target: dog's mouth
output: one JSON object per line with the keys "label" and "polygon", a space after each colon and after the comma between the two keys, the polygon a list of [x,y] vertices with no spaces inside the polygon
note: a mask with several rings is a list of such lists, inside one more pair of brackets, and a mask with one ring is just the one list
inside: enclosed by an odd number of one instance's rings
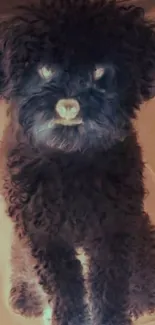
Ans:
{"label": "dog's mouth", "polygon": [[53,129],[57,126],[65,126],[70,127],[83,125],[84,123],[83,119],[81,118],[69,119],[55,118],[51,120],[50,121],[45,123],[41,126],[39,126],[36,128],[36,132],[38,133],[46,131]]}
{"label": "dog's mouth", "polygon": [[55,125],[70,126],[74,126],[83,124],[83,120],[81,118],[69,119],[55,118],[57,119],[54,119],[52,123]]}
{"label": "dog's mouth", "polygon": [[34,145],[36,145],[39,147],[44,149],[53,148],[65,151],[72,151],[76,149],[77,148],[80,150],[79,140],[85,132],[84,122],[82,118],[77,118],[70,120],[64,119],[54,118],[49,121],[43,122],[41,123],[43,124],[35,124],[33,130],[33,135],[32,140],[34,141]]}

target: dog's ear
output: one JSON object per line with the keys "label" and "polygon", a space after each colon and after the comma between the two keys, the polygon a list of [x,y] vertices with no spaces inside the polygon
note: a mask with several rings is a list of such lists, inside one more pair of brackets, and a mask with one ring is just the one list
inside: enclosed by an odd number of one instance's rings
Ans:
{"label": "dog's ear", "polygon": [[14,93],[14,91],[20,87],[21,77],[24,71],[26,65],[28,61],[27,56],[29,49],[29,42],[31,38],[31,33],[27,27],[28,23],[24,15],[20,16],[18,12],[13,12],[13,14],[10,14],[1,18],[0,25],[0,97],[4,97],[6,99],[10,99]]}
{"label": "dog's ear", "polygon": [[147,100],[154,97],[155,95],[155,22],[144,20],[144,27],[140,26],[139,29],[139,37],[141,41],[142,46],[140,58],[139,63],[141,78],[140,90],[142,97],[143,100]]}
{"label": "dog's ear", "polygon": [[[116,60],[116,66],[119,66],[118,80],[121,91],[125,90],[125,99],[128,103],[131,101],[132,105],[139,107],[141,103],[155,96],[155,22],[148,19],[145,15],[144,9],[132,5],[127,7],[127,1],[122,5],[123,0],[120,0],[120,5],[118,0],[117,5],[115,4],[115,17],[112,12],[113,20],[111,19],[113,37],[112,41],[117,49],[113,55],[114,60]],[[117,61],[117,56],[118,58],[118,64]]]}
{"label": "dog's ear", "polygon": [[133,60],[133,68],[135,64],[135,72],[133,69],[133,73],[135,73],[135,78],[137,79],[137,83],[139,90],[139,94],[142,101],[147,100],[155,96],[155,21],[147,19],[147,18],[143,9],[131,5],[127,11],[126,16],[126,29],[127,25],[130,30],[130,20],[132,23],[132,27],[129,33],[129,47],[132,46],[133,48],[133,55],[130,60]]}
{"label": "dog's ear", "polygon": [[12,35],[13,31],[13,16],[11,15],[7,15],[5,16],[1,16],[0,25],[0,98],[7,98],[7,94],[9,87],[9,83],[11,83],[9,72],[10,58],[11,48],[10,44],[11,44]]}

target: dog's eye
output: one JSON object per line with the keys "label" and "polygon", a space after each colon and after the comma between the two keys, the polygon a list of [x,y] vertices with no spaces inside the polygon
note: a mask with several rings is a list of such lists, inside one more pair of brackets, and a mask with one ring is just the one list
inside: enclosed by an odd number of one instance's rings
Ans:
{"label": "dog's eye", "polygon": [[94,71],[93,76],[95,80],[98,80],[102,78],[105,72],[105,69],[102,67],[96,67]]}
{"label": "dog's eye", "polygon": [[38,71],[41,78],[46,80],[50,80],[54,74],[54,70],[53,70],[50,68],[44,66],[40,68],[39,71]]}

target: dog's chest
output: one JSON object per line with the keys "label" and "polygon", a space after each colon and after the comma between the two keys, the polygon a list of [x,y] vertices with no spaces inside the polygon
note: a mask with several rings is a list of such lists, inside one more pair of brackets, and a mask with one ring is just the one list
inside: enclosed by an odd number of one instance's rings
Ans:
{"label": "dog's chest", "polygon": [[9,206],[9,215],[17,221],[22,220],[23,224],[26,229],[44,229],[58,233],[63,232],[69,236],[73,233],[81,234],[82,237],[89,235],[87,231],[97,233],[106,228],[110,229],[110,224],[116,219],[120,218],[120,215],[138,213],[139,205],[139,201],[143,195],[143,191],[141,187],[141,180],[137,172],[137,167],[127,164],[120,160],[119,156],[115,158],[115,165],[111,162],[107,164],[104,155],[90,163],[83,161],[82,162],[75,159],[60,159],[56,157],[56,159],[43,160],[35,159],[26,161],[24,158],[20,166],[21,156],[16,165],[15,163],[10,164],[11,188],[8,188]]}
{"label": "dog's chest", "polygon": [[48,220],[61,224],[65,227],[69,226],[74,229],[79,228],[82,232],[90,220],[92,225],[97,226],[97,221],[105,218],[106,211],[106,207],[108,188],[111,185],[106,186],[107,180],[104,176],[104,171],[98,171],[87,167],[87,169],[77,168],[69,168],[57,166],[55,169],[51,168],[46,172],[44,170],[39,183],[35,195],[39,199],[40,193],[42,197],[42,205],[47,208]]}
{"label": "dog's chest", "polygon": [[85,232],[88,227],[88,223],[97,228],[105,221],[108,208],[108,193],[110,193],[111,187],[110,183],[103,168],[97,168],[93,165],[74,164],[67,162],[52,161],[42,164],[35,162],[22,166],[18,174],[12,168],[11,173],[12,180],[11,185],[11,190],[8,191],[9,199],[9,210],[13,218],[15,214],[18,220],[19,216],[24,220],[24,225],[29,228],[33,224],[36,228],[45,227],[48,229],[52,227],[56,232],[63,228],[63,231],[77,231],[79,234]]}

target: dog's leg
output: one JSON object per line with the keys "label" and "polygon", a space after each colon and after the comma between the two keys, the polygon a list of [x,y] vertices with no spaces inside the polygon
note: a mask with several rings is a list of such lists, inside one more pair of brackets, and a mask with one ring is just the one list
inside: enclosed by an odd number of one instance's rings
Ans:
{"label": "dog's leg", "polygon": [[86,251],[89,258],[89,265],[88,282],[90,293],[90,299],[92,308],[91,313],[93,322],[92,323],[96,325],[131,325],[132,323],[128,314],[128,304],[129,272],[129,266],[128,251],[126,241],[123,235],[119,234],[112,236],[111,240],[108,238],[104,240],[102,238],[95,240],[90,243],[89,250],[87,247]]}
{"label": "dog's leg", "polygon": [[133,239],[133,246],[131,259],[132,271],[133,269],[132,275],[130,278],[130,307],[131,313],[136,319],[141,316],[145,313],[155,313],[155,228],[150,222],[149,216],[146,213],[141,221],[141,227],[137,230],[136,234]]}
{"label": "dog's leg", "polygon": [[11,276],[12,288],[10,294],[10,303],[13,310],[18,313],[24,316],[30,317],[32,316],[37,317],[43,315],[43,311],[47,303],[47,298],[40,285],[37,279],[36,275],[34,271],[35,262],[31,255],[30,250],[27,244],[24,239],[20,240],[15,233],[13,239],[11,262],[12,270],[12,278]]}
{"label": "dog's leg", "polygon": [[80,261],[76,257],[75,251],[65,242],[60,239],[56,240],[47,245],[47,247],[42,251],[41,249],[35,250],[35,256],[38,260],[38,276],[40,276],[41,282],[45,291],[52,300],[53,314],[53,323],[61,325],[83,325],[86,321],[86,307],[84,302],[85,298],[84,281],[82,275],[82,269]]}

